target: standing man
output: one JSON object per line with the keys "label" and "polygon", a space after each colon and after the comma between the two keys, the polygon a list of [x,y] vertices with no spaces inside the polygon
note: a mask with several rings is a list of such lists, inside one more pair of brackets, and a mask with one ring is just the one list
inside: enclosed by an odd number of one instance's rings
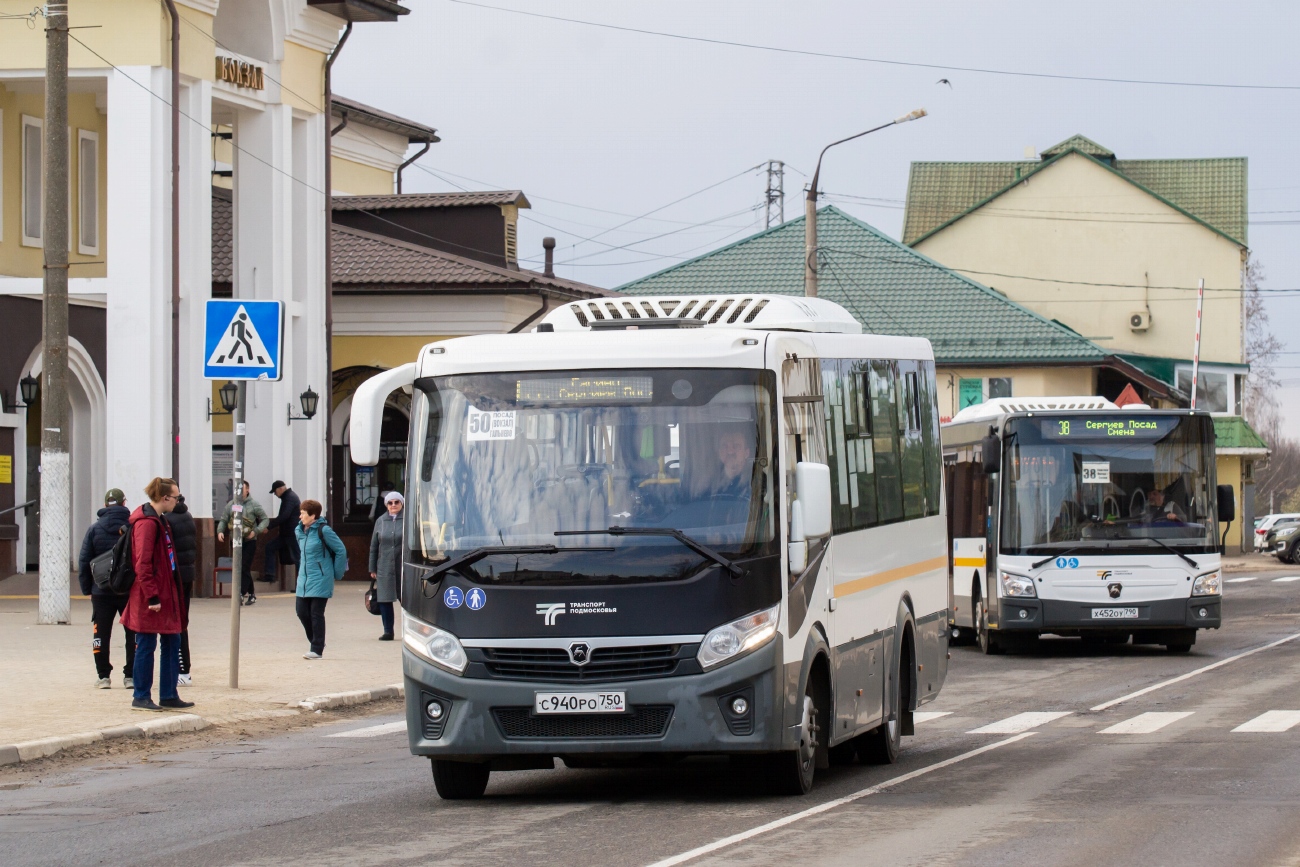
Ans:
{"label": "standing man", "polygon": [[[114,620],[123,612],[129,596],[113,594],[107,587],[101,588],[94,583],[90,565],[92,560],[112,549],[127,526],[130,515],[122,490],[115,488],[105,494],[104,506],[97,514],[97,521],[88,528],[80,550],[78,576],[82,594],[91,596],[93,628],[92,647],[98,678],[95,688],[106,689],[111,687],[110,643]],[[136,638],[134,631],[124,627],[125,641],[124,687],[132,689]]]}
{"label": "standing man", "polygon": [[279,564],[298,564],[300,558],[296,535],[301,504],[299,496],[281,480],[276,480],[273,484],[270,492],[280,499],[279,508],[276,518],[270,521],[270,526],[278,530],[278,536],[267,544],[264,556],[264,571],[261,580],[268,583],[275,581]]}
{"label": "standing man", "polygon": [[[266,530],[269,524],[269,519],[261,505],[250,496],[250,484],[245,479],[242,486],[243,492],[242,516],[238,522],[245,537],[241,573],[241,597],[243,605],[251,605],[257,602],[251,571],[256,551],[256,541],[260,533]],[[227,505],[225,512],[217,528],[217,537],[220,542],[224,542],[226,532],[235,532],[235,502],[233,498]]]}
{"label": "standing man", "polygon": [[180,664],[178,684],[188,686],[192,684],[190,673],[191,661],[188,634],[188,613],[192,596],[197,554],[197,533],[193,517],[188,508],[184,496],[180,495],[171,511],[163,514],[171,531],[176,560],[176,567],[182,585],[186,627],[180,634]]}

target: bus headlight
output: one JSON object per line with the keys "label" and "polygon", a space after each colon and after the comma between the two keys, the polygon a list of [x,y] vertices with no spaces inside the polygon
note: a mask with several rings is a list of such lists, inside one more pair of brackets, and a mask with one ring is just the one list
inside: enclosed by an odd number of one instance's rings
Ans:
{"label": "bus headlight", "polygon": [[1033,579],[1004,572],[1000,572],[1001,596],[1012,597],[1036,597],[1036,590]]}
{"label": "bus headlight", "polygon": [[404,612],[403,617],[404,645],[418,656],[455,674],[461,674],[467,666],[467,657],[459,640],[452,634],[420,620]]}
{"label": "bus headlight", "polygon": [[770,641],[776,633],[780,608],[779,604],[768,609],[762,610],[711,630],[705,637],[697,654],[697,658],[702,668],[706,670],[744,655]]}
{"label": "bus headlight", "polygon": [[1195,578],[1192,589],[1192,596],[1198,596],[1219,595],[1221,592],[1221,577],[1219,572],[1208,573]]}

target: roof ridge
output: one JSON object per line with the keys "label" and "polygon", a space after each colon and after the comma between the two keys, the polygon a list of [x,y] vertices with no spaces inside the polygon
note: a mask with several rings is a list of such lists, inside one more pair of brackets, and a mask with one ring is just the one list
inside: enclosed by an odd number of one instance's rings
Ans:
{"label": "roof ridge", "polygon": [[757,240],[758,239],[778,232],[792,225],[803,222],[806,217],[800,216],[715,249],[671,265],[618,286],[612,291],[623,292],[628,288],[642,282],[653,279],[668,272],[712,257],[723,252]]}

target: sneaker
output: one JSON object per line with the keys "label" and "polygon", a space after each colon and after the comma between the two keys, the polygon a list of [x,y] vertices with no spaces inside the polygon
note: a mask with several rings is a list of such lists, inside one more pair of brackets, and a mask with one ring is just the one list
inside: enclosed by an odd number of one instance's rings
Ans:
{"label": "sneaker", "polygon": [[160,708],[171,709],[187,709],[195,706],[194,702],[185,701],[179,698],[172,699],[164,699],[159,702]]}
{"label": "sneaker", "polygon": [[311,660],[321,659],[322,655],[313,651],[309,651],[308,653],[304,654],[303,658]]}
{"label": "sneaker", "polygon": [[125,676],[123,682],[124,688],[133,689],[134,685],[133,681],[133,677],[129,676]]}
{"label": "sneaker", "polygon": [[145,699],[133,699],[131,707],[135,710],[150,711],[159,711],[163,709],[153,702],[150,697]]}
{"label": "sneaker", "polygon": [[183,673],[178,676],[177,682],[178,686],[192,686],[192,680],[191,675],[187,673]]}
{"label": "sneaker", "polygon": [[248,594],[242,594],[240,598],[240,604],[245,605],[249,604],[248,599],[249,601],[250,595]]}
{"label": "sneaker", "polygon": [[383,641],[393,641],[394,637],[393,633],[385,633],[380,636],[378,640]]}
{"label": "sneaker", "polygon": [[95,684],[94,688],[101,689],[111,689],[111,680],[107,677],[102,678],[99,678]]}
{"label": "sneaker", "polygon": [[247,598],[244,604],[250,606],[257,602],[257,597],[250,594]]}

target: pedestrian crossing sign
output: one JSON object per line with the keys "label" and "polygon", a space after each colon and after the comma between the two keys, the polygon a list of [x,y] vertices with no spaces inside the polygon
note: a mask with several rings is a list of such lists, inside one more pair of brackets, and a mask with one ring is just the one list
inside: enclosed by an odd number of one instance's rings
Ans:
{"label": "pedestrian crossing sign", "polygon": [[281,376],[281,352],[283,344],[283,304],[278,301],[260,301],[237,299],[211,299],[206,302],[204,358],[204,378],[230,380],[279,380]]}

